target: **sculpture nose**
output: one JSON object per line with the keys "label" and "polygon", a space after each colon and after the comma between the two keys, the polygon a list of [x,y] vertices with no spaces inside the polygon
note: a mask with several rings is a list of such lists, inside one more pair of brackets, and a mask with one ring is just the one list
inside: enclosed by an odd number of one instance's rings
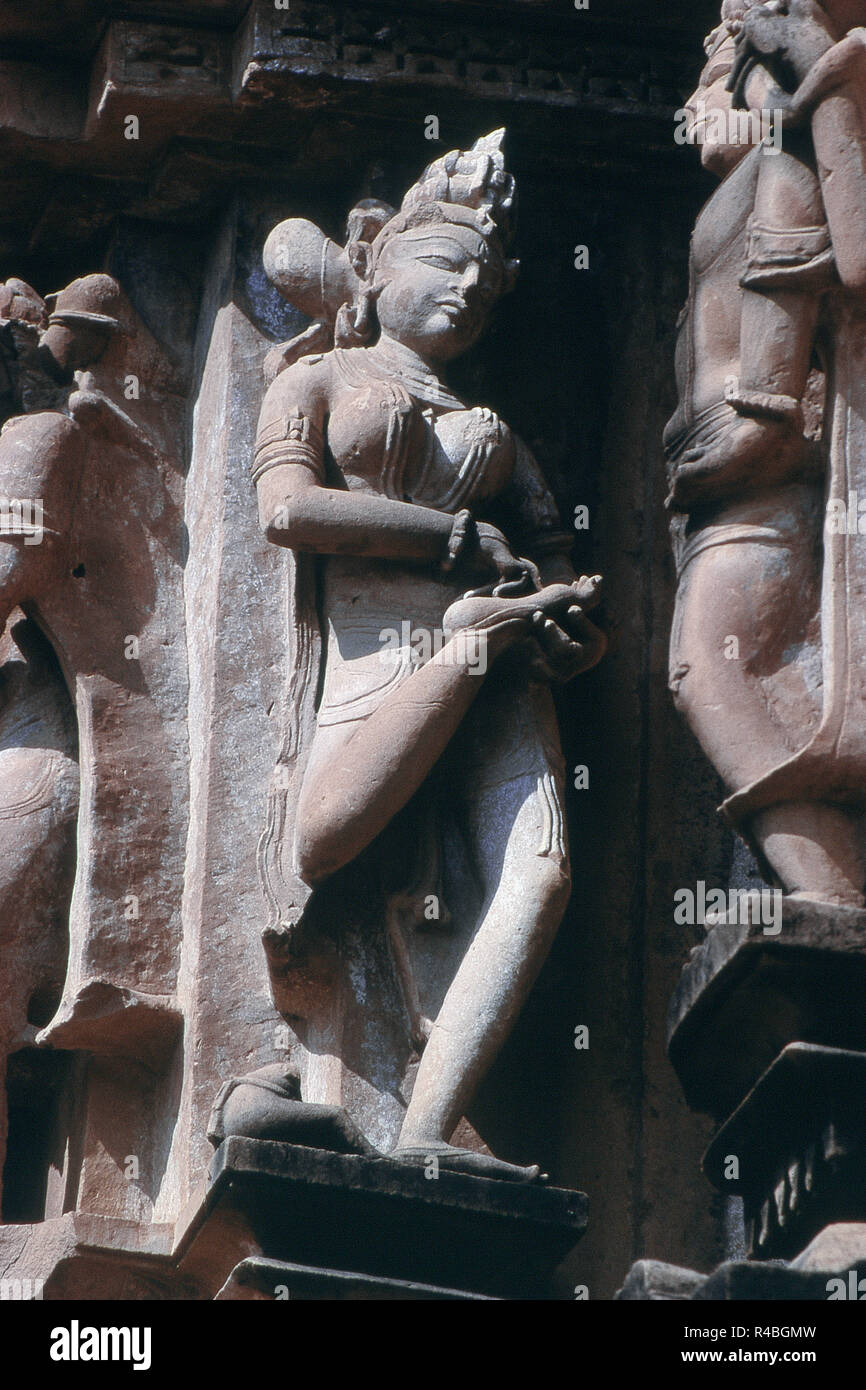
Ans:
{"label": "sculpture nose", "polygon": [[465,271],[460,280],[460,291],[467,303],[473,303],[477,300],[480,284],[481,266],[472,263]]}

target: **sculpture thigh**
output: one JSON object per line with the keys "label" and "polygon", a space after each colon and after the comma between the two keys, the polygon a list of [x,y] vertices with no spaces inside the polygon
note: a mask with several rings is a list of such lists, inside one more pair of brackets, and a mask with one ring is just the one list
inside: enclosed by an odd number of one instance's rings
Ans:
{"label": "sculpture thigh", "polygon": [[448,1140],[517,1019],[553,941],[569,898],[570,882],[563,811],[564,769],[552,699],[548,688],[527,684],[521,675],[510,671],[496,674],[466,720],[449,754],[448,786],[465,829],[482,896],[464,953],[431,1028],[399,1142],[410,1145],[431,1136]]}
{"label": "sculpture thigh", "polygon": [[[812,524],[777,527],[763,525],[772,515],[758,516],[752,526],[741,522],[725,527],[723,518],[703,533],[679,577],[671,642],[670,683],[676,703],[730,791],[737,790],[758,779],[806,744],[820,717],[819,569]],[[797,511],[793,506],[788,519],[796,519]]]}
{"label": "sculpture thigh", "polygon": [[[494,899],[504,894],[512,919],[521,923],[514,946],[534,957],[538,952],[531,928],[533,913],[539,922],[544,953],[564,908],[569,886],[569,859],[563,812],[564,768],[553,701],[548,689],[513,673],[496,671],[468,677],[485,685],[443,757],[444,773],[450,800],[468,833],[470,854],[480,882],[483,907],[478,920],[482,922]],[[406,649],[401,647],[377,665],[374,651],[326,677],[325,694],[307,765],[299,813],[299,829],[303,831],[304,805],[333,798],[337,815],[339,801],[363,797],[363,790],[341,780],[344,750],[377,705],[409,693],[413,672]],[[382,761],[387,763],[390,749],[381,748]],[[352,718],[353,709],[364,708],[364,714]],[[336,708],[342,711],[339,722],[333,722]],[[345,699],[338,702],[333,696],[344,691]],[[553,913],[548,909],[551,898],[557,904]]]}
{"label": "sculpture thigh", "polygon": [[497,969],[516,986],[525,975],[528,987],[544,960],[565,909],[570,887],[570,863],[564,812],[565,772],[553,699],[548,687],[498,672],[466,720],[447,771],[460,766],[453,783],[484,897],[475,940],[470,949],[496,955]]}
{"label": "sculpture thigh", "polygon": [[9,1032],[20,1032],[25,1023],[29,995],[42,984],[60,985],[65,968],[65,936],[68,902],[57,903],[53,890],[61,879],[72,880],[67,861],[74,850],[74,830],[78,806],[78,765],[60,751],[38,748],[10,748],[0,751],[0,949],[0,994],[4,1042],[13,1041]]}
{"label": "sculpture thigh", "polygon": [[28,1043],[28,1013],[31,999],[38,993],[59,997],[66,967],[68,895],[71,889],[79,774],[77,764],[58,750],[38,748],[8,748],[0,752],[0,1176],[6,1152],[5,1072],[7,1055]]}

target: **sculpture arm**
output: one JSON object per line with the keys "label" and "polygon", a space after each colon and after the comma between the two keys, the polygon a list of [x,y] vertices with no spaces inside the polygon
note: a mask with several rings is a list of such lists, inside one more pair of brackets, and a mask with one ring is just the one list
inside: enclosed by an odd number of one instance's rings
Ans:
{"label": "sculpture arm", "polygon": [[866,30],[860,28],[851,31],[846,37],[828,49],[817,61],[791,96],[791,118],[810,116],[818,104],[834,91],[850,82],[862,85],[866,84]]}
{"label": "sculpture arm", "polygon": [[451,515],[372,494],[340,490],[325,485],[324,432],[328,408],[329,371],[326,358],[304,360],[282,372],[267,391],[260,415],[252,475],[258,491],[260,521],[267,538],[275,544],[313,553],[366,555],[392,558],[442,561],[446,557],[454,519]]}
{"label": "sculpture arm", "polygon": [[855,295],[866,294],[866,73],[864,30],[854,29],[841,39],[832,29],[826,14],[814,0],[791,0],[785,12],[754,6],[746,15],[737,41],[738,57],[730,78],[736,97],[753,63],[761,61],[772,71],[786,69],[794,73],[797,85],[785,112],[785,123],[792,126],[809,119],[819,179],[839,276],[843,286]]}
{"label": "sculpture arm", "polygon": [[851,33],[818,61],[793,98],[804,112],[811,110],[811,127],[821,189],[839,277],[843,286],[856,296],[866,296],[866,40],[866,31],[858,30]]}

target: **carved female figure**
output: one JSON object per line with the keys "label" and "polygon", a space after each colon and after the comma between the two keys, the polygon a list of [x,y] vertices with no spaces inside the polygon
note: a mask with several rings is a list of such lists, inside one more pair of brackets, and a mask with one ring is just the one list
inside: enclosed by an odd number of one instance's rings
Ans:
{"label": "carved female figure", "polygon": [[[262,524],[270,541],[295,551],[295,668],[290,689],[292,729],[283,757],[283,781],[263,844],[263,867],[275,918],[266,940],[285,978],[300,981],[284,1008],[300,1030],[316,1011],[315,950],[304,930],[317,893],[356,860],[387,859],[386,930],[408,1034],[419,1058],[412,1096],[371,1126],[379,1143],[410,1163],[435,1153],[447,1167],[529,1179],[538,1175],[449,1142],[477,1086],[509,1031],[549,948],[570,892],[562,809],[563,769],[549,680],[567,679],[599,661],[605,642],[583,611],[595,603],[598,580],[576,578],[552,499],[527,448],[490,409],[468,409],[441,380],[443,366],[475,343],[517,267],[504,256],[515,194],[496,133],[431,165],[397,211],[361,204],[350,223],[350,244],[342,253],[307,222],[282,223],[270,237],[265,264],[286,297],[319,318],[300,346],[326,343],[336,316],[334,349],[301,357],[282,351],[261,411],[254,467]],[[440,912],[442,865],[434,847],[460,823],[471,871]],[[326,988],[319,1007],[319,1052],[336,1051],[352,1071],[347,1027],[334,1025],[335,993]],[[307,1069],[304,1100],[346,1101],[346,1087],[319,1084]],[[410,847],[421,847],[420,864],[402,863]],[[439,811],[438,838],[428,832],[433,808]]]}

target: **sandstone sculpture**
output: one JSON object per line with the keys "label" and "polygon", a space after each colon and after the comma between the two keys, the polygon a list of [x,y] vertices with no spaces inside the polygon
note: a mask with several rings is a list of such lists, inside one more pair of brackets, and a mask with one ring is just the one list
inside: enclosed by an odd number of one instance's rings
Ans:
{"label": "sandstone sculpture", "polygon": [[[8,891],[22,905],[18,874],[30,870],[42,914],[48,913],[55,949],[47,974],[55,994],[34,1011],[20,989],[43,994],[48,986],[19,970],[9,1003],[17,1021],[17,1041],[126,1061],[128,1093],[135,1091],[134,1072],[162,1066],[178,1034],[179,1015],[172,1000],[177,968],[185,799],[185,692],[177,515],[181,474],[168,463],[177,449],[177,401],[172,396],[172,367],[111,276],[91,274],[51,297],[35,344],[25,339],[32,382],[42,371],[56,394],[55,407],[9,418],[0,435],[0,490],[12,521],[1,533],[0,618],[5,625],[19,609],[49,638],[74,705],[74,727],[59,745],[48,716],[31,692],[32,713],[19,702],[5,717],[21,743],[6,750],[22,792],[33,781],[33,806],[11,807],[6,818]],[[77,860],[71,894],[67,862],[60,872],[56,838],[73,825],[77,809]],[[93,1124],[88,1106],[109,1106],[96,1066],[76,1126]],[[29,946],[33,963],[44,953],[38,931]],[[27,917],[11,913],[7,915],[26,936]],[[32,737],[36,714],[44,722],[43,738]],[[21,1010],[34,1026],[22,1032]],[[123,1203],[135,1193],[123,1183]],[[147,1124],[143,1103],[137,1125]]]}
{"label": "sandstone sculpture", "polygon": [[439,375],[446,363],[478,341],[497,298],[509,288],[518,267],[505,256],[514,212],[514,181],[504,168],[500,131],[431,163],[398,210],[364,202],[350,215],[347,246],[341,250],[308,221],[294,220],[276,226],[265,248],[265,269],[284,296],[314,320],[301,338],[272,350],[253,466],[262,524],[270,541],[289,550],[293,660],[285,691],[285,732],[259,859],[273,918],[265,933],[276,1003],[298,1036],[292,1068],[252,1075],[221,1096],[212,1137],[233,1131],[303,1141],[330,1108],[335,1149],[357,1131],[396,1159],[527,1181],[539,1173],[495,1159],[460,1122],[484,1074],[515,1021],[559,924],[570,889],[563,811],[563,764],[549,683],[569,679],[601,659],[605,639],[584,614],[597,603],[599,580],[576,577],[552,497],[529,450],[491,410],[466,407]]}
{"label": "sandstone sculpture", "polygon": [[[864,4],[793,0],[787,5],[726,0],[722,24],[708,40],[708,62],[689,108],[704,162],[724,180],[701,214],[693,238],[690,294],[676,351],[680,403],[666,430],[678,587],[671,655],[671,684],[679,705],[729,789],[723,812],[752,845],[768,877],[791,896],[861,907],[865,874],[861,841],[866,749],[866,637],[861,602],[864,549],[855,518],[866,467],[863,400],[863,291],[866,284],[866,188],[862,176],[866,63]],[[736,106],[773,113],[784,129],[781,152],[771,140],[753,146],[720,136]]]}

